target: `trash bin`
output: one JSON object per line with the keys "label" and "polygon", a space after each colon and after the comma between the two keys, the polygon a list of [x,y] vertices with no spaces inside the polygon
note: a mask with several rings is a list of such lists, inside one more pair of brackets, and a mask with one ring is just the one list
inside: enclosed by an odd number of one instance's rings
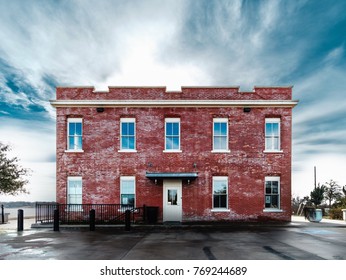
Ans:
{"label": "trash bin", "polygon": [[147,206],[146,209],[146,214],[147,222],[150,224],[156,224],[158,220],[158,215],[159,207],[149,206]]}
{"label": "trash bin", "polygon": [[307,212],[306,218],[311,222],[319,222],[321,221],[323,216],[322,214],[322,210],[320,209],[309,208],[308,207]]}
{"label": "trash bin", "polygon": [[343,220],[346,221],[346,209],[342,209],[343,213]]}
{"label": "trash bin", "polygon": [[315,209],[315,222],[319,222],[321,221],[323,216],[322,211],[322,209]]}

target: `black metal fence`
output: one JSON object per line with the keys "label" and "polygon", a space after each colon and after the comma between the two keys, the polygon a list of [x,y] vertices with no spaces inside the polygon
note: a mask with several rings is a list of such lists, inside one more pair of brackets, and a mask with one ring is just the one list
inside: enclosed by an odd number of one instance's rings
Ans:
{"label": "black metal fence", "polygon": [[90,224],[90,210],[95,210],[95,224],[125,224],[125,214],[126,210],[130,210],[132,223],[145,220],[144,209],[146,207],[134,207],[129,205],[119,204],[62,204],[54,203],[36,202],[36,223],[54,223],[54,210],[59,210],[59,220],[60,224]]}

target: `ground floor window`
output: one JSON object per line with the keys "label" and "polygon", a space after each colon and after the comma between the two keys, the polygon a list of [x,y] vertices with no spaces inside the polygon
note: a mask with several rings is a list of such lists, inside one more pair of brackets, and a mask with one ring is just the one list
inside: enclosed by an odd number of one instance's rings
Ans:
{"label": "ground floor window", "polygon": [[268,209],[280,209],[280,177],[265,177],[265,208]]}
{"label": "ground floor window", "polygon": [[213,179],[213,209],[228,209],[228,177],[220,176],[214,176]]}
{"label": "ground floor window", "polygon": [[72,211],[79,211],[81,210],[82,198],[82,177],[77,176],[79,177],[68,177],[67,196],[67,204],[72,204],[70,205],[69,206],[69,210]]}
{"label": "ground floor window", "polygon": [[120,180],[120,195],[121,199],[120,203],[126,205],[134,207],[135,205],[135,177],[131,176],[122,176]]}

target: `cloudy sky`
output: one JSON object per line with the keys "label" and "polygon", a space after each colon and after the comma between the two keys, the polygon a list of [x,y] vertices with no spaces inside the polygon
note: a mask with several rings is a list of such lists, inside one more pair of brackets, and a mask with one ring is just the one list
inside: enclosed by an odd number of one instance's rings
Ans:
{"label": "cloudy sky", "polygon": [[293,85],[293,98],[301,101],[294,110],[293,127],[293,195],[308,196],[314,185],[314,166],[317,166],[317,181],[323,183],[334,178],[341,186],[346,184],[346,1],[314,0],[289,1],[223,0],[62,0],[33,0],[29,1],[13,0],[0,0],[0,141],[12,146],[12,154],[19,157],[22,165],[33,170],[28,188],[31,194],[17,197],[0,197],[0,201],[17,200],[46,201],[55,200],[55,112],[49,103],[49,99],[55,99],[55,86],[74,85],[94,86],[101,90],[111,86],[165,86],[169,89],[178,89],[182,86],[214,86],[237,85],[242,91],[251,90],[254,86]]}

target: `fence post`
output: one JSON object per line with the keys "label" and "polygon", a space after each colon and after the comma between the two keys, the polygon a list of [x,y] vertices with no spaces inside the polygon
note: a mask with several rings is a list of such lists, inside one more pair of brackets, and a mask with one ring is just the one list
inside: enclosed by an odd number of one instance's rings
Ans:
{"label": "fence post", "polygon": [[54,223],[53,230],[55,231],[59,231],[59,209],[55,209],[54,212]]}
{"label": "fence post", "polygon": [[17,225],[17,231],[23,231],[24,227],[23,225],[24,221],[24,211],[22,209],[18,209]]}
{"label": "fence post", "polygon": [[4,205],[1,205],[2,214],[1,215],[2,219],[1,217],[2,223],[3,225],[4,223]]}
{"label": "fence post", "polygon": [[93,209],[91,209],[89,213],[90,225],[90,231],[95,231],[95,210]]}
{"label": "fence post", "polygon": [[143,222],[146,222],[147,213],[147,209],[145,204],[143,204]]}
{"label": "fence post", "polygon": [[125,229],[126,231],[130,231],[131,223],[131,212],[130,210],[126,210],[125,213]]}

